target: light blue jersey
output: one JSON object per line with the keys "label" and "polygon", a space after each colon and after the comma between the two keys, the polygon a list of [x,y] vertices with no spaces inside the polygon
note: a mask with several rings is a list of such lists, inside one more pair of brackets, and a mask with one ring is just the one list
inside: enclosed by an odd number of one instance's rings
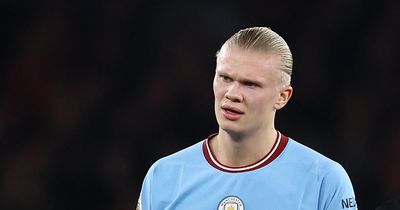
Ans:
{"label": "light blue jersey", "polygon": [[352,210],[357,209],[354,192],[350,179],[342,166],[311,149],[285,136],[279,134],[277,139],[271,151],[262,159],[256,163],[242,167],[231,167],[223,165],[216,160],[209,146],[208,142],[213,136],[190,147],[159,160],[150,168],[144,180],[137,209],[146,210],[296,210],[300,209],[309,210]]}

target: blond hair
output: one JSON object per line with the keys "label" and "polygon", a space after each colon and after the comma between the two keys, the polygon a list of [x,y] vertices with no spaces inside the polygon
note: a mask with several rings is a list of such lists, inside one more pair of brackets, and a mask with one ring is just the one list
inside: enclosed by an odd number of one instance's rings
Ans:
{"label": "blond hair", "polygon": [[285,84],[290,85],[293,63],[292,55],[288,45],[284,39],[279,35],[277,33],[266,27],[253,27],[249,28],[246,28],[239,31],[232,36],[223,44],[221,48],[217,53],[217,58],[220,51],[224,46],[229,47],[239,47],[246,50],[252,50],[266,54],[271,53],[279,55],[281,58],[281,62],[280,69],[286,74],[282,74],[282,80]]}

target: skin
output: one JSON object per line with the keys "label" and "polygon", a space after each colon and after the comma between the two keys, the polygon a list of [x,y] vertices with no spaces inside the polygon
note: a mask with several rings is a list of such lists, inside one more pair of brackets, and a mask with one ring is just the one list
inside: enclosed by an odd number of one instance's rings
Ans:
{"label": "skin", "polygon": [[255,163],[267,154],[272,147],[277,137],[277,133],[274,126],[274,123],[276,111],[284,107],[291,97],[293,90],[291,86],[283,83],[281,77],[284,73],[279,69],[280,63],[280,57],[272,53],[268,54],[232,47],[223,46],[217,57],[216,71],[213,83],[213,88],[215,99],[215,113],[217,121],[219,125],[219,134],[210,141],[210,146],[215,156],[222,164],[233,167],[239,167]]}

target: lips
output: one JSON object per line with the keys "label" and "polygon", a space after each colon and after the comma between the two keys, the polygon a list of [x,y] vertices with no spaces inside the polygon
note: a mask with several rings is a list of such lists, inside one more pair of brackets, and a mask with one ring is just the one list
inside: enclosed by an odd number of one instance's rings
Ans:
{"label": "lips", "polygon": [[244,113],[243,111],[235,107],[227,106],[229,105],[225,105],[221,107],[222,111],[224,117],[230,120],[236,120],[240,119],[240,118]]}
{"label": "lips", "polygon": [[221,107],[223,108],[222,109],[226,111],[231,112],[238,114],[244,114],[244,112],[239,109],[238,108],[225,105]]}

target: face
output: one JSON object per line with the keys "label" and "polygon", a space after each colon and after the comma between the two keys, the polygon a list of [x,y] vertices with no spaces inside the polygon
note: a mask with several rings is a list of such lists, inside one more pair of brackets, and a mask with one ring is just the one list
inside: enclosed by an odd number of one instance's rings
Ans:
{"label": "face", "polygon": [[283,84],[281,77],[282,72],[278,68],[280,64],[280,57],[276,55],[268,55],[257,52],[254,52],[237,48],[229,48],[223,47],[217,57],[216,72],[213,83],[213,87],[215,99],[215,112],[218,124],[222,130],[239,134],[245,134],[249,132],[256,132],[265,129],[274,128],[274,122],[275,112],[286,104],[290,97],[292,92],[291,87]]}

